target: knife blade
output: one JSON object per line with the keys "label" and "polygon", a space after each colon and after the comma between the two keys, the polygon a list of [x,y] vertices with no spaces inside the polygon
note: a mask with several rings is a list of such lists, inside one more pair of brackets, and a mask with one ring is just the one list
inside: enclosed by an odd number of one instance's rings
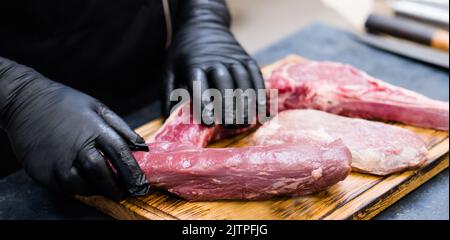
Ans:
{"label": "knife blade", "polygon": [[434,5],[430,5],[426,3],[415,1],[410,1],[403,0],[399,1],[389,1],[388,3],[391,8],[398,14],[409,16],[420,19],[437,23],[446,26],[448,29],[449,23],[449,13],[448,4],[446,7],[442,6]]}

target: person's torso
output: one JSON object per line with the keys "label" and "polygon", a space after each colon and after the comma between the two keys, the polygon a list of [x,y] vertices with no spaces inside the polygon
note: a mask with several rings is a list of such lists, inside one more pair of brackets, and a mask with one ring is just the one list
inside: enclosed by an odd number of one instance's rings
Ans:
{"label": "person's torso", "polygon": [[32,67],[47,77],[85,92],[99,99],[117,111],[123,113],[127,113],[144,103],[158,98],[160,82],[159,76],[168,36],[167,24],[165,16],[169,10],[173,15],[175,1],[168,1],[170,8],[165,7],[164,0],[68,0],[64,1],[56,0],[16,0],[2,5],[2,14],[0,14],[0,56],[14,60],[22,64]]}

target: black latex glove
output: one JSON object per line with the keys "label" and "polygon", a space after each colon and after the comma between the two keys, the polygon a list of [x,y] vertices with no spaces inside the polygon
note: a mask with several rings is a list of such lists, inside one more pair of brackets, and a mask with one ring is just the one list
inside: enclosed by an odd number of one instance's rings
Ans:
{"label": "black latex glove", "polygon": [[[130,148],[137,150],[148,150],[143,139],[128,127],[124,121],[97,100],[78,91],[47,79],[34,70],[0,57],[0,126],[7,132],[17,157],[28,174],[38,182],[50,188],[70,194],[90,195],[99,194],[112,198],[120,198],[126,195],[142,195],[148,192],[149,186],[145,177],[131,153]],[[111,164],[116,171],[112,171]]]}
{"label": "black latex glove", "polygon": [[[180,10],[177,19],[173,42],[169,50],[164,86],[163,112],[167,117],[173,105],[169,99],[171,91],[177,88],[186,87],[192,94],[193,81],[200,81],[203,89],[214,88],[219,89],[224,97],[224,89],[240,89],[244,90],[251,89],[265,89],[264,81],[258,65],[239,44],[229,29],[230,23],[230,16],[226,5],[223,0],[186,0],[181,2]],[[234,111],[224,111],[223,117],[230,116],[235,120]],[[257,103],[260,107],[265,101]],[[209,102],[202,101],[203,106]],[[249,99],[255,102],[256,99]]]}

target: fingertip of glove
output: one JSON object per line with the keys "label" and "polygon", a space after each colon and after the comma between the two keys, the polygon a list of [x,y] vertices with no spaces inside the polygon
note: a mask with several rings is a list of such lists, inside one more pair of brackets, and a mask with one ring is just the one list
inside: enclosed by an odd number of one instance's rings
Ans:
{"label": "fingertip of glove", "polygon": [[133,143],[132,147],[131,145],[130,147],[132,151],[136,151],[149,152],[150,149],[149,148],[147,144],[143,143],[144,144],[138,143]]}
{"label": "fingertip of glove", "polygon": [[132,151],[141,151],[148,152],[149,150],[149,148],[145,141],[141,136],[137,135],[136,139],[133,140],[131,145],[129,146]]}
{"label": "fingertip of glove", "polygon": [[150,190],[150,185],[146,184],[145,186],[136,187],[129,190],[130,195],[136,197],[143,196],[147,195]]}
{"label": "fingertip of glove", "polygon": [[142,174],[136,184],[132,187],[128,189],[129,194],[132,196],[138,197],[139,196],[143,196],[147,195],[150,190],[150,186],[144,174]]}

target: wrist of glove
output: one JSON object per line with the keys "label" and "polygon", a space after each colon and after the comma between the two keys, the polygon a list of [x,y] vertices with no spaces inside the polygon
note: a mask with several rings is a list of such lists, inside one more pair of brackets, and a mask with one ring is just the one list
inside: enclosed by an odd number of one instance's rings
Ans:
{"label": "wrist of glove", "polygon": [[130,195],[142,195],[147,193],[149,189],[147,181],[130,150],[147,150],[144,140],[127,126],[123,120],[105,106],[95,99],[71,88],[50,80],[31,69],[8,60],[0,58],[0,126],[7,132],[17,157],[29,175],[40,183],[55,190],[70,194],[89,195],[99,194],[115,199]]}
{"label": "wrist of glove", "polygon": [[[226,89],[240,89],[244,91],[248,89],[265,89],[263,78],[258,65],[249,55],[237,41],[229,29],[230,18],[227,7],[222,0],[205,1],[196,0],[187,1],[183,7],[174,39],[168,53],[168,59],[164,83],[165,88],[163,101],[164,105],[163,111],[167,116],[173,104],[168,100],[171,92],[176,88],[187,87],[192,94],[193,84],[197,81],[201,83],[202,91],[211,88],[218,89],[224,98]],[[233,111],[223,111],[223,119],[237,119],[235,108]],[[192,99],[201,102],[204,107],[209,102],[204,99]],[[256,102],[259,97],[254,98],[245,103]],[[245,99],[237,99],[242,106]],[[261,101],[255,106],[262,105],[266,101]],[[238,127],[235,120],[232,126]]]}

